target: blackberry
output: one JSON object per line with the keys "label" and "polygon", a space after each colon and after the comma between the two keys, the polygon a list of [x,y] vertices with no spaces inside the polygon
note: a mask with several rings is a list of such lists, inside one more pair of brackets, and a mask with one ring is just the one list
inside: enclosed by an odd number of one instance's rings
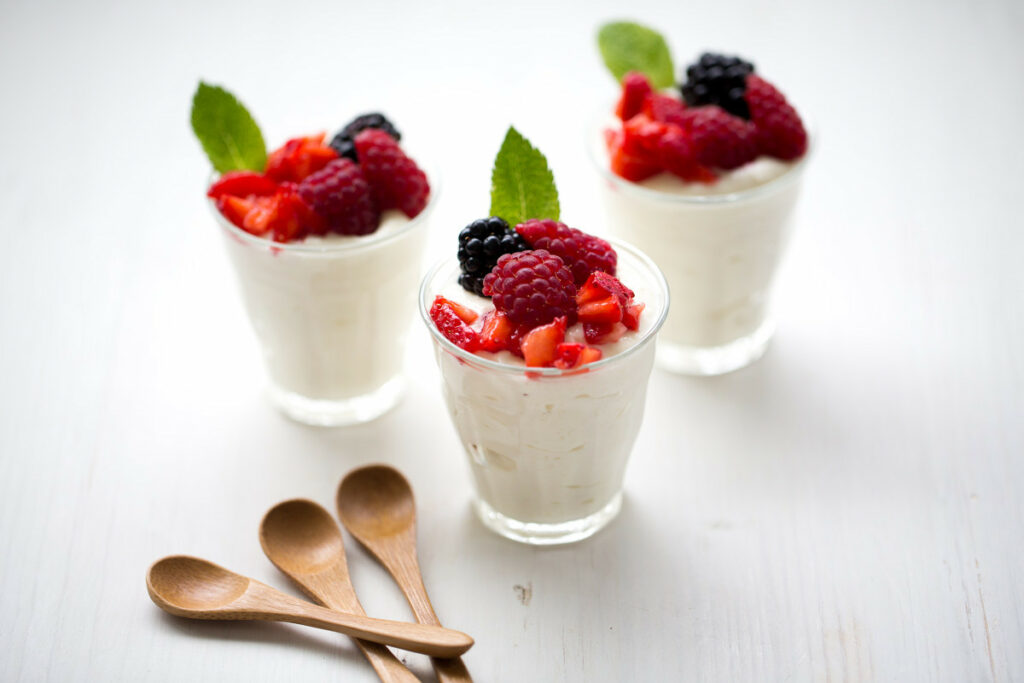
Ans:
{"label": "blackberry", "polygon": [[330,142],[330,147],[334,149],[340,157],[344,157],[358,163],[358,157],[354,142],[355,135],[366,129],[371,128],[383,130],[396,141],[400,141],[401,135],[391,122],[381,113],[374,112],[358,116],[337,133]]}
{"label": "blackberry", "polygon": [[459,284],[468,291],[483,296],[483,280],[494,268],[500,256],[531,249],[530,245],[518,234],[511,229],[506,221],[498,217],[490,217],[474,221],[461,230],[458,239],[458,258],[462,273],[459,278]]}
{"label": "blackberry", "polygon": [[698,61],[686,68],[686,80],[681,86],[682,95],[688,106],[717,105],[729,113],[747,120],[750,120],[750,111],[744,96],[746,88],[746,77],[755,71],[754,65],[737,57],[705,52]]}

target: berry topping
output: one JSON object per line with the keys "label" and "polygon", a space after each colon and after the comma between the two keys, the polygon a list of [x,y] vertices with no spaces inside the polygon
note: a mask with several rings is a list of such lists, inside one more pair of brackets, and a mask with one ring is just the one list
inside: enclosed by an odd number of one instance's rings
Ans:
{"label": "berry topping", "polygon": [[591,362],[594,362],[601,359],[603,354],[600,349],[577,343],[561,343],[556,349],[556,357],[553,363],[554,367],[562,369],[572,369]]}
{"label": "berry topping", "polygon": [[567,318],[561,315],[548,324],[536,327],[526,334],[521,340],[521,350],[527,367],[542,367],[552,365],[558,356],[558,348],[564,341],[567,324]]}
{"label": "berry topping", "polygon": [[263,174],[250,171],[231,171],[224,174],[208,188],[207,196],[214,199],[227,195],[237,197],[245,197],[250,195],[265,196],[273,194],[277,191],[277,183]]}
{"label": "berry topping", "polygon": [[480,345],[479,334],[469,326],[460,316],[450,301],[438,296],[434,301],[429,311],[429,316],[443,335],[456,346],[470,352],[476,351]]}
{"label": "berry topping", "polygon": [[503,312],[495,310],[488,313],[484,316],[482,328],[479,334],[481,347],[484,351],[495,352],[506,350],[518,355],[522,355],[520,344],[521,337],[529,329],[513,324]]}
{"label": "berry topping", "polygon": [[315,172],[321,169],[338,156],[336,152],[323,144],[324,133],[316,135],[291,139],[268,156],[265,172],[268,177],[278,182],[289,181],[298,182]]}
{"label": "berry topping", "polygon": [[484,294],[492,297],[495,308],[505,313],[511,323],[518,325],[536,326],[545,324],[561,316],[574,316],[576,308],[575,296],[576,292],[572,274],[560,258],[543,249],[501,255],[493,271],[484,278]]}
{"label": "berry topping", "polygon": [[747,76],[754,71],[754,65],[737,57],[711,53],[705,53],[693,64],[686,69],[687,80],[680,86],[684,100],[689,106],[716,105],[733,115],[745,119],[751,118],[747,102],[744,98]]}
{"label": "berry topping", "polygon": [[659,173],[661,168],[657,161],[648,153],[644,151],[631,150],[625,144],[625,137],[623,131],[607,130],[605,134],[610,161],[610,167],[613,173],[629,181],[639,182]]}
{"label": "berry topping", "polygon": [[458,258],[462,273],[459,278],[459,284],[466,290],[483,296],[483,279],[494,268],[500,256],[530,249],[530,245],[517,233],[511,230],[506,221],[498,217],[491,217],[476,220],[463,228],[458,237]]}
{"label": "berry topping", "polygon": [[532,219],[516,226],[516,231],[535,249],[548,251],[561,259],[569,269],[576,284],[583,284],[593,271],[601,271],[614,275],[617,261],[617,254],[608,242],[595,236],[587,234],[556,221],[548,219]]}
{"label": "berry topping", "polygon": [[591,344],[602,344],[613,343],[619,340],[627,330],[626,326],[621,322],[614,323],[583,323],[584,335],[587,342]]}
{"label": "berry topping", "polygon": [[627,309],[631,304],[634,296],[633,291],[626,287],[615,277],[603,272],[598,271],[593,273],[578,291],[576,298],[578,321],[585,323],[611,324],[621,322]]}
{"label": "berry topping", "polygon": [[320,170],[304,179],[299,185],[298,191],[303,200],[324,220],[327,229],[343,235],[364,235],[374,232],[379,225],[379,213],[372,199],[369,185],[360,167],[348,159],[336,159]]}
{"label": "berry topping", "polygon": [[749,105],[752,120],[755,126],[758,145],[760,153],[784,160],[793,160],[803,155],[807,148],[807,135],[799,115],[776,88],[760,77],[753,74],[747,77],[746,100]]}
{"label": "berry topping", "polygon": [[641,112],[644,106],[645,101],[652,92],[652,88],[648,79],[645,75],[639,72],[629,72],[622,79],[623,90],[622,95],[616,107],[616,113],[619,118],[624,121]]}
{"label": "berry topping", "polygon": [[644,101],[643,111],[649,118],[657,122],[673,124],[680,126],[686,126],[686,119],[684,114],[687,106],[681,101],[672,96],[660,94],[653,94]]}
{"label": "berry topping", "polygon": [[690,129],[697,160],[702,165],[729,170],[737,168],[755,159],[758,155],[758,138],[754,124],[731,114],[714,105],[687,110],[687,115],[690,122]]}
{"label": "berry topping", "polygon": [[689,133],[677,126],[670,125],[658,141],[658,158],[661,168],[688,182],[713,183],[716,179],[716,175],[712,170],[698,162],[695,145]]}
{"label": "berry topping", "polygon": [[368,128],[378,129],[384,131],[396,141],[401,141],[401,135],[391,122],[382,114],[374,112],[358,116],[335,135],[330,142],[330,147],[334,149],[338,156],[348,158],[358,163],[358,157],[354,140],[357,134]]}
{"label": "berry topping", "polygon": [[429,186],[425,173],[401,149],[395,139],[382,130],[370,128],[355,135],[355,144],[362,169],[371,188],[376,205],[382,210],[398,208],[410,218],[417,216],[426,206],[429,195]]}
{"label": "berry topping", "polygon": [[434,303],[439,302],[452,308],[458,317],[466,323],[471,325],[479,318],[479,314],[467,307],[463,305],[440,296],[437,296]]}
{"label": "berry topping", "polygon": [[217,201],[217,207],[226,218],[237,226],[257,236],[268,236],[278,242],[286,242],[304,237],[309,231],[322,229],[323,222],[301,198],[294,184],[286,183],[280,186],[273,195],[239,197],[223,194]]}

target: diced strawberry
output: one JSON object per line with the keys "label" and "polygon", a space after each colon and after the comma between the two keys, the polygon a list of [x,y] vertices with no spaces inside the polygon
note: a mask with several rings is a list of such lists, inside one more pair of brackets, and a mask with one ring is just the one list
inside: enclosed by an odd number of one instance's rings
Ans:
{"label": "diced strawberry", "polygon": [[434,301],[428,313],[442,335],[458,347],[470,352],[475,351],[480,348],[480,341],[478,333],[466,324],[459,316],[449,302],[439,295]]}
{"label": "diced strawberry", "polygon": [[627,329],[635,331],[639,328],[639,319],[645,307],[645,303],[633,303],[628,305],[623,313],[621,322],[625,325]]}
{"label": "diced strawberry", "polygon": [[648,159],[653,163],[657,163],[658,144],[660,139],[669,131],[669,125],[652,119],[644,114],[638,114],[623,124],[623,147],[625,151]]}
{"label": "diced strawberry", "polygon": [[627,120],[641,111],[645,100],[652,91],[651,85],[647,77],[639,72],[628,72],[623,78],[622,82],[623,88],[621,97],[616,106],[616,115],[623,121]]}
{"label": "diced strawberry", "polygon": [[577,311],[578,321],[585,323],[616,323],[623,319],[623,309],[615,298],[609,295],[606,298],[588,302],[580,305]]}
{"label": "diced strawberry", "polygon": [[271,179],[263,174],[250,171],[231,171],[222,175],[208,189],[207,196],[216,199],[223,196],[244,197],[252,195],[265,196],[275,194],[278,185]]}
{"label": "diced strawberry", "polygon": [[554,367],[562,369],[571,369],[600,359],[603,354],[600,349],[577,343],[561,343],[556,349],[556,358],[553,363]]}
{"label": "diced strawberry", "polygon": [[579,365],[584,365],[588,363],[595,362],[601,359],[603,355],[602,350],[598,348],[589,346],[585,346],[580,355],[579,361]]}
{"label": "diced strawberry", "polygon": [[521,343],[521,348],[527,367],[542,367],[552,365],[557,356],[557,348],[564,340],[567,321],[566,316],[560,316],[550,323],[535,328],[524,336]]}
{"label": "diced strawberry", "polygon": [[634,296],[634,292],[624,285],[616,277],[600,271],[594,271],[580,288],[577,294],[577,304],[580,305],[605,298],[609,295],[613,295],[620,305],[625,306]]}
{"label": "diced strawberry", "polygon": [[491,352],[496,352],[507,350],[520,355],[521,351],[519,342],[520,338],[517,327],[509,320],[503,311],[495,310],[485,315],[482,328],[480,332],[481,349]]}
{"label": "diced strawberry", "polygon": [[584,323],[583,327],[585,340],[591,344],[597,344],[612,343],[618,341],[627,330],[626,326],[620,322],[614,323]]}
{"label": "diced strawberry", "polygon": [[283,145],[269,154],[265,173],[271,179],[280,182],[287,181],[298,182],[327,165],[331,161],[338,157],[337,152],[323,143],[325,133],[315,135],[290,139]]}
{"label": "diced strawberry", "polygon": [[217,199],[216,205],[221,214],[233,224],[240,228],[244,228],[244,223],[245,217],[255,204],[254,198],[244,197],[236,197],[228,195],[223,195]]}
{"label": "diced strawberry", "polygon": [[653,93],[645,99],[643,106],[643,113],[651,119],[658,122],[683,126],[685,125],[685,119],[683,115],[686,106],[684,102],[671,96]]}
{"label": "diced strawberry", "polygon": [[623,144],[623,133],[619,131],[606,131],[606,141],[610,159],[610,167],[613,173],[629,181],[639,182],[657,174],[662,170],[656,162],[649,157],[626,151]]}
{"label": "diced strawberry", "polygon": [[462,321],[470,325],[478,319],[479,315],[471,309],[463,305],[446,298],[437,295],[435,301],[441,300],[439,301],[450,306]]}
{"label": "diced strawberry", "polygon": [[685,130],[676,126],[669,126],[669,130],[658,142],[658,153],[661,166],[669,172],[688,182],[713,183],[717,178],[716,174],[709,168],[700,164],[697,159],[695,146],[689,133]]}

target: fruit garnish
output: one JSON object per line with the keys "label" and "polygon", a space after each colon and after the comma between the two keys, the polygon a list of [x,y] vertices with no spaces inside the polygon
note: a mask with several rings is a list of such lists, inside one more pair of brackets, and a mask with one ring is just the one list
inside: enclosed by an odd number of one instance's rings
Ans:
{"label": "fruit garnish", "polygon": [[369,184],[375,202],[380,210],[399,209],[410,218],[416,217],[427,205],[430,189],[425,173],[404,152],[390,135],[382,130],[369,128],[355,135],[355,145],[362,169]]}
{"label": "fruit garnish", "polygon": [[705,52],[696,62],[688,66],[686,70],[687,80],[679,87],[683,98],[689,106],[717,105],[730,114],[747,120],[751,118],[747,102],[744,98],[747,76],[755,71],[754,65],[737,57]]}
{"label": "fruit garnish", "polygon": [[503,350],[510,351],[517,355],[522,355],[520,341],[523,335],[527,330],[520,326],[514,325],[502,311],[494,310],[485,315],[479,335],[481,349],[487,351],[496,353]]}
{"label": "fruit garnish", "polygon": [[661,172],[662,168],[656,159],[651,158],[649,154],[643,152],[639,153],[628,151],[623,143],[624,135],[622,131],[614,131],[610,130],[605,132],[610,162],[610,167],[613,173],[627,180],[634,182],[640,182]]}
{"label": "fruit garnish", "polygon": [[200,82],[193,97],[191,113],[191,126],[215,170],[222,174],[236,170],[247,170],[263,172],[266,164],[266,147],[261,131],[250,113],[236,97],[223,88]]}
{"label": "fruit garnish", "polygon": [[614,323],[583,323],[584,336],[587,342],[591,344],[604,344],[617,342],[627,330],[626,326],[621,322]]}
{"label": "fruit garnish", "polygon": [[758,155],[758,140],[754,124],[731,114],[717,106],[711,105],[687,110],[687,114],[690,118],[690,131],[697,160],[701,165],[729,170],[737,168],[755,159]]}
{"label": "fruit garnish", "polygon": [[494,163],[492,178],[490,215],[503,218],[509,225],[516,225],[532,218],[546,218],[555,220],[559,218],[559,205],[558,194],[553,175],[543,154],[531,145],[514,127],[509,127]]}
{"label": "fruit garnish", "polygon": [[556,357],[553,362],[553,366],[560,369],[572,369],[601,359],[604,353],[598,348],[576,343],[561,343],[556,348]]}
{"label": "fruit garnish", "polygon": [[684,114],[686,106],[683,102],[671,96],[658,93],[653,93],[644,100],[642,113],[655,121],[682,126],[686,125]]}
{"label": "fruit garnish", "polygon": [[463,288],[483,297],[483,279],[495,267],[500,256],[530,249],[530,245],[501,218],[494,216],[488,218],[475,220],[460,231],[458,238],[458,250],[457,255],[460,265],[461,274],[458,281]]}
{"label": "fruit garnish", "polygon": [[531,250],[501,256],[493,270],[484,278],[484,293],[491,297],[496,309],[503,312],[513,324],[533,327],[545,324],[561,316],[575,316],[576,306],[575,298],[576,290],[571,272],[567,269],[561,259],[545,250]]}
{"label": "fruit garnish", "polygon": [[277,183],[263,174],[251,171],[229,171],[218,178],[210,187],[207,192],[207,196],[214,199],[218,199],[222,196],[227,195],[238,197],[246,197],[250,195],[264,196],[274,194],[278,187]]}
{"label": "fruit garnish", "polygon": [[366,129],[371,128],[382,130],[396,141],[401,141],[401,135],[394,125],[382,114],[378,112],[374,112],[358,116],[342,128],[331,140],[330,147],[334,149],[340,157],[348,158],[355,162],[359,160],[354,140],[356,135]]}
{"label": "fruit garnish", "polygon": [[550,323],[536,327],[529,332],[522,338],[521,347],[524,360],[528,367],[542,367],[552,365],[556,359],[558,346],[564,341],[567,321],[564,315],[556,318]]}
{"label": "fruit garnish", "polygon": [[439,302],[452,308],[458,317],[466,323],[471,325],[479,318],[479,314],[467,307],[463,305],[441,296],[437,296],[434,301]]}
{"label": "fruit garnish", "polygon": [[622,94],[616,106],[616,115],[623,121],[627,120],[644,110],[645,102],[652,93],[652,88],[648,79],[643,73],[632,71],[624,75],[622,82]]}
{"label": "fruit garnish", "polygon": [[644,303],[632,303],[627,306],[622,316],[622,322],[627,329],[634,331],[639,330],[639,320],[642,313],[646,306]]}
{"label": "fruit garnish", "polygon": [[[577,307],[577,319],[584,324],[585,333],[588,324],[599,326],[602,331],[594,334],[605,334],[611,326],[622,321],[630,307],[634,296],[633,291],[626,287],[615,277],[600,271],[595,271],[578,291],[576,298]],[[642,307],[634,313],[638,319]]]}
{"label": "fruit garnish", "polygon": [[582,285],[593,272],[598,271],[615,274],[617,262],[617,254],[607,241],[575,229],[557,221],[548,219],[532,219],[516,226],[515,230],[532,248],[546,250],[561,259],[572,274],[575,284]]}
{"label": "fruit garnish", "polygon": [[757,140],[760,153],[784,160],[793,160],[802,156],[807,150],[807,135],[800,117],[786,99],[776,88],[759,76],[752,74],[747,79],[746,99],[751,110],[751,118],[757,130]]}
{"label": "fruit garnish", "polygon": [[458,347],[470,352],[478,350],[480,346],[479,334],[469,326],[458,314],[452,306],[450,302],[438,295],[434,301],[429,311],[429,316],[443,336]]}
{"label": "fruit garnish", "polygon": [[321,217],[330,231],[345,235],[365,235],[373,232],[379,227],[379,213],[372,199],[369,186],[360,167],[348,159],[335,159],[318,171],[305,178],[298,186],[298,191],[303,200]]}
{"label": "fruit garnish", "polygon": [[277,182],[289,181],[300,182],[308,176],[321,169],[338,156],[334,150],[323,144],[325,134],[321,133],[316,135],[292,138],[269,155],[266,166],[266,175]]}
{"label": "fruit garnish", "polygon": [[674,83],[674,69],[670,52],[666,41],[657,31],[633,22],[618,21],[606,24],[599,30],[597,41],[603,60],[615,79],[621,81],[629,71],[641,72],[648,77],[652,86],[658,89],[668,87]]}

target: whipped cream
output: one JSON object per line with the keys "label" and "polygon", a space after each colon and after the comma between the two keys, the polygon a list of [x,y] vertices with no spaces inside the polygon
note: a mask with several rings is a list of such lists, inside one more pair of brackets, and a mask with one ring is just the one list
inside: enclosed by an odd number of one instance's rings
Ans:
{"label": "whipped cream", "polygon": [[217,214],[225,235],[228,252],[234,264],[249,317],[261,343],[269,374],[276,389],[308,400],[341,402],[371,394],[401,376],[406,333],[415,305],[415,295],[426,234],[428,208],[412,222],[398,210],[385,212],[379,230],[367,236],[315,235],[298,242],[283,244],[252,236],[230,225]]}
{"label": "whipped cream", "polygon": [[421,297],[422,311],[434,334],[436,357],[443,377],[444,395],[454,425],[469,457],[478,498],[492,510],[517,524],[561,525],[592,516],[618,503],[626,464],[642,421],[647,383],[654,359],[654,341],[669,301],[662,277],[650,261],[630,248],[615,244],[619,259],[617,276],[636,293],[635,301],[646,304],[637,332],[628,332],[614,344],[601,345],[603,360],[576,370],[561,371],[551,368],[526,368],[521,359],[508,352],[468,354],[443,341],[425,313],[437,293],[484,313],[492,307],[488,300],[466,292],[455,284],[459,266],[453,262],[444,264],[426,279]]}

